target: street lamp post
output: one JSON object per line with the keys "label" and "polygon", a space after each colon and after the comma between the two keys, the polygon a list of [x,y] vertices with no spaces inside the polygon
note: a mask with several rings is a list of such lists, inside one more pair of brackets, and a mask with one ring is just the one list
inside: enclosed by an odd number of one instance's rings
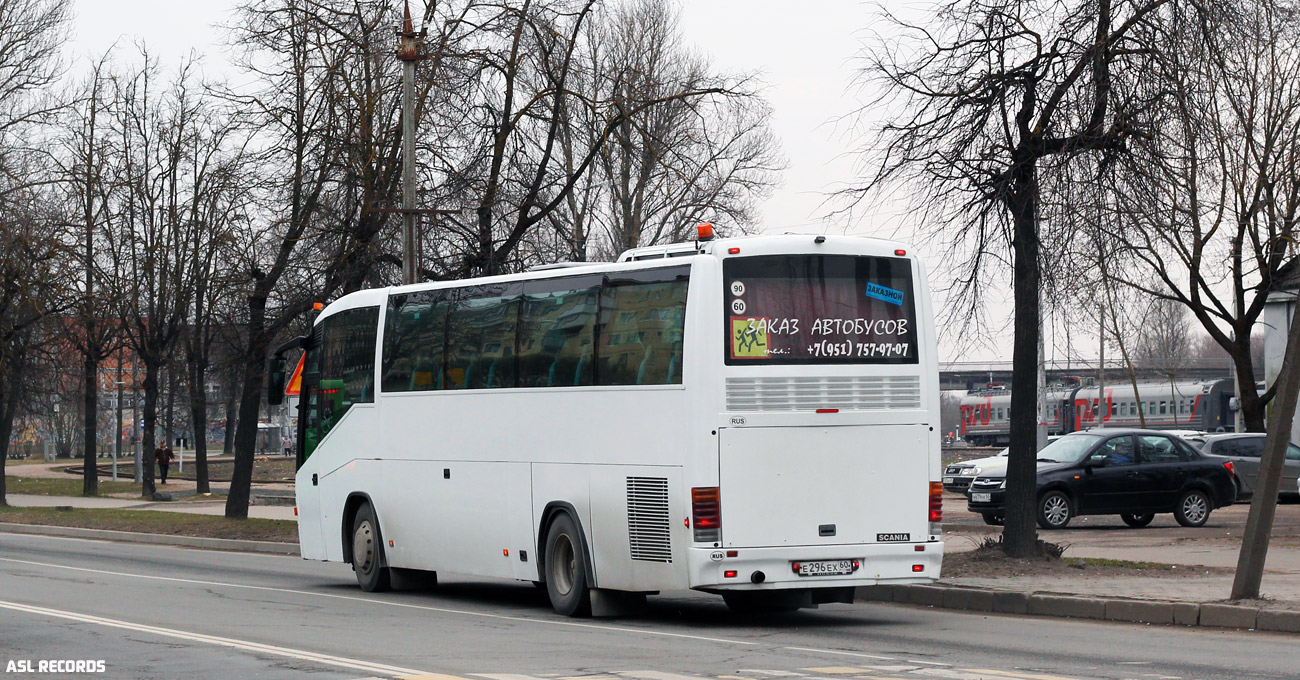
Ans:
{"label": "street lamp post", "polygon": [[[118,481],[117,472],[118,461],[121,455],[122,437],[121,425],[122,419],[122,410],[123,388],[124,382],[120,380],[115,382],[117,392],[115,432],[116,430],[115,445],[113,450],[112,473],[112,481]],[[119,367],[119,379],[120,377],[120,365]]]}
{"label": "street lamp post", "polygon": [[133,396],[131,429],[132,437],[132,447],[134,459],[134,481],[139,484],[143,482],[143,464],[140,449],[140,429],[138,425],[137,411],[139,398],[138,389],[138,367],[133,360]]}

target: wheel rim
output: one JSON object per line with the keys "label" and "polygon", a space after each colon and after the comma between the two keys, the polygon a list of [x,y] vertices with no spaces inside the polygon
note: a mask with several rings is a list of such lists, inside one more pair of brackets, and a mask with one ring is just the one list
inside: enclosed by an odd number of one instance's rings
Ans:
{"label": "wheel rim", "polygon": [[1207,506],[1205,498],[1199,494],[1189,494],[1183,501],[1182,509],[1185,518],[1190,522],[1197,523],[1204,521],[1207,514]]}
{"label": "wheel rim", "polygon": [[549,558],[551,566],[550,572],[551,580],[558,595],[568,595],[573,588],[576,571],[576,553],[568,534],[559,534],[552,549],[552,554]]}
{"label": "wheel rim", "polygon": [[1053,495],[1044,501],[1044,515],[1050,525],[1059,526],[1063,524],[1069,517],[1069,509],[1067,501],[1064,497],[1057,495]]}
{"label": "wheel rim", "polygon": [[361,573],[369,573],[374,563],[375,548],[371,523],[367,520],[363,520],[356,528],[353,541],[353,564]]}

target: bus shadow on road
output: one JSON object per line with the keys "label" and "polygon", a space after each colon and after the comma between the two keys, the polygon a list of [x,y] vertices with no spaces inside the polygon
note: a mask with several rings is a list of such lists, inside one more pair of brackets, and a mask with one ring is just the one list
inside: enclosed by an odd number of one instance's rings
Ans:
{"label": "bus shadow on road", "polygon": [[[841,628],[847,626],[889,626],[904,623],[883,615],[885,611],[871,611],[852,605],[823,605],[818,609],[802,609],[784,612],[741,613],[731,611],[719,596],[685,591],[649,596],[644,604],[621,616],[581,619],[591,622],[655,623],[713,629],[725,627],[774,629]],[[360,592],[354,584],[332,583],[321,587],[332,592],[433,608],[453,608],[471,613],[528,617],[542,615],[571,620],[554,613],[545,589],[530,584],[448,580],[431,588],[387,592],[376,595]],[[513,611],[472,611],[479,607],[506,608]]]}

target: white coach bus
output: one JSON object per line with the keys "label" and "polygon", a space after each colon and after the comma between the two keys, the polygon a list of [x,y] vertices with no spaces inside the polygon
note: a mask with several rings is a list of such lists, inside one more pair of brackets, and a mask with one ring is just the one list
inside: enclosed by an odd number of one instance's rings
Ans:
{"label": "white coach bus", "polygon": [[[363,590],[383,590],[399,579],[441,571],[543,583],[556,611],[566,615],[607,614],[655,591],[692,589],[721,594],[732,609],[785,609],[852,600],[855,586],[933,582],[942,562],[938,385],[933,314],[922,264],[898,243],[853,237],[786,235],[724,239],[629,251],[616,262],[550,267],[530,273],[357,291],[324,307],[303,346],[296,507],[303,558],[350,563]],[[289,342],[277,352],[279,383]]]}

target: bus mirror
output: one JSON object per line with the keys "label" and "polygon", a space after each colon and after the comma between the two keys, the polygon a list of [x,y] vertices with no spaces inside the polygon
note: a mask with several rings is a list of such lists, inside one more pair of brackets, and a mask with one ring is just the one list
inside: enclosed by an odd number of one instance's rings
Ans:
{"label": "bus mirror", "polygon": [[286,362],[283,354],[276,354],[271,358],[269,371],[267,400],[269,405],[277,406],[283,403],[286,385]]}

